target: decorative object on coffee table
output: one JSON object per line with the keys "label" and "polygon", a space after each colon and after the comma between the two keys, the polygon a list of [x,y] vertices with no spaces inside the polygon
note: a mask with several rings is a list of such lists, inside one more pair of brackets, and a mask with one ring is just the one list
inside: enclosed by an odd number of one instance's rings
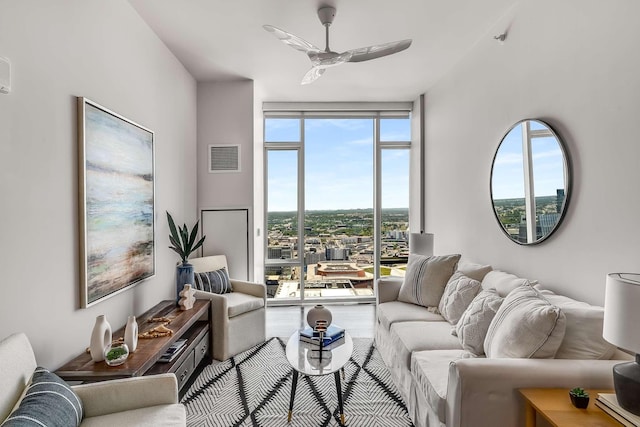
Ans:
{"label": "decorative object on coffee table", "polygon": [[328,328],[332,321],[332,315],[330,311],[322,305],[318,304],[309,310],[307,314],[307,323],[311,328],[316,329],[317,321],[321,320],[326,322],[326,327]]}
{"label": "decorative object on coffee table", "polygon": [[90,345],[90,351],[91,357],[94,362],[99,362],[104,360],[104,351],[111,345],[112,337],[112,329],[104,314],[97,316],[91,336]]}
{"label": "decorative object on coffee table", "polygon": [[195,301],[195,289],[193,289],[191,284],[185,284],[183,290],[179,294],[180,298],[178,304],[182,310],[188,310],[192,308]]}
{"label": "decorative object on coffee table", "polygon": [[185,284],[194,284],[194,272],[193,267],[188,261],[190,254],[201,247],[206,237],[205,235],[195,244],[198,232],[198,220],[190,233],[185,223],[182,227],[177,228],[171,215],[166,211],[170,232],[169,239],[171,243],[170,249],[174,250],[181,258],[182,264],[177,267],[176,295],[177,295],[176,301],[180,298],[179,294],[182,290]]}
{"label": "decorative object on coffee table", "polygon": [[569,395],[572,403],[576,408],[583,409],[587,408],[589,403],[589,394],[584,389],[580,387],[576,387],[569,391]]}
{"label": "decorative object on coffee table", "polygon": [[110,346],[106,349],[104,355],[104,359],[105,363],[109,366],[117,366],[123,364],[127,359],[129,355],[129,351],[128,347],[125,343],[121,343]]}
{"label": "decorative object on coffee table", "polygon": [[129,316],[125,327],[124,342],[127,346],[130,352],[132,353],[136,351],[138,340],[138,325],[135,316]]}

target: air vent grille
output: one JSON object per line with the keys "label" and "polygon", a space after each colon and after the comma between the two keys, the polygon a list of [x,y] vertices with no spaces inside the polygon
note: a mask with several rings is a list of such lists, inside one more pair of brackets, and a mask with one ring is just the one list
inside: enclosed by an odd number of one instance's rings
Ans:
{"label": "air vent grille", "polygon": [[240,172],[240,145],[209,145],[209,173],[219,173]]}

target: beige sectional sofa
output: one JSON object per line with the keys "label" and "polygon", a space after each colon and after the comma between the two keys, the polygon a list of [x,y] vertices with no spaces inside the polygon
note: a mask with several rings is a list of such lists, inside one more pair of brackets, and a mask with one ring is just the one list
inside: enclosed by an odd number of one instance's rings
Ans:
{"label": "beige sectional sofa", "polygon": [[[510,304],[502,302],[489,327],[491,336],[480,348],[486,348],[492,353],[490,357],[479,355],[464,348],[460,337],[455,335],[457,327],[445,319],[437,307],[426,307],[399,300],[403,278],[383,278],[378,281],[377,321],[375,338],[377,347],[384,360],[416,426],[478,427],[513,426],[524,425],[524,406],[517,389],[533,387],[558,387],[613,388],[612,367],[622,359],[631,358],[602,339],[603,309],[556,294],[526,280],[504,272],[492,271],[491,267],[468,263],[459,263],[455,274],[448,283],[457,275],[472,278],[480,282],[479,292],[489,289]],[[537,331],[527,331],[526,326],[510,324],[518,310],[547,317],[550,333],[543,335],[544,343],[538,343]],[[522,337],[535,350],[526,357],[508,357],[511,351],[518,355],[519,349],[509,349],[514,335]],[[519,305],[526,294],[534,297],[534,306]],[[474,317],[465,312],[466,327]]]}

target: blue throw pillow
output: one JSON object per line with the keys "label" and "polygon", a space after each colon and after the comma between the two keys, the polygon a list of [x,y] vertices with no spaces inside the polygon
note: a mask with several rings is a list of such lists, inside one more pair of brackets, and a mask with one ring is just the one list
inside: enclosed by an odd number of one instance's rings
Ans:
{"label": "blue throw pillow", "polygon": [[25,394],[18,407],[7,419],[1,427],[68,427],[79,426],[83,417],[83,409],[80,399],[65,381],[55,374],[42,367],[37,367]]}
{"label": "blue throw pillow", "polygon": [[194,285],[195,289],[212,293],[221,294],[232,292],[229,276],[226,268],[216,270],[207,272],[195,273],[194,278],[195,283]]}

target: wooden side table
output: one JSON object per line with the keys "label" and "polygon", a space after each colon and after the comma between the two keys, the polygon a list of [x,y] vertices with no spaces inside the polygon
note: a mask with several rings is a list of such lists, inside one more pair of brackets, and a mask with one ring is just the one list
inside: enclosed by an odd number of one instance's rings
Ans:
{"label": "wooden side table", "polygon": [[[115,366],[109,366],[104,362],[93,362],[89,353],[84,352],[58,369],[55,373],[67,381],[91,382],[169,372],[175,373],[178,381],[179,390],[183,388],[200,363],[209,355],[211,346],[212,307],[210,300],[197,300],[192,309],[184,311],[178,307],[175,300],[167,300],[161,302],[142,315],[138,316],[139,332],[143,333],[159,325],[149,320],[158,317],[168,317],[173,319],[168,327],[174,331],[173,335],[151,339],[139,339],[136,351],[130,355],[123,365]],[[172,344],[181,337],[187,340],[185,348],[177,358],[171,362],[163,363],[157,361]],[[124,327],[113,332],[113,340],[124,336]]]}
{"label": "wooden side table", "polygon": [[563,388],[533,388],[529,389],[519,389],[520,394],[525,398],[525,427],[536,427],[536,414],[540,415],[554,427],[605,427],[609,426],[618,427],[623,425],[597,407],[595,403],[598,393],[611,393],[611,390],[591,389],[586,390],[590,396],[589,406],[585,409],[578,409],[573,406],[569,397],[569,389]]}

